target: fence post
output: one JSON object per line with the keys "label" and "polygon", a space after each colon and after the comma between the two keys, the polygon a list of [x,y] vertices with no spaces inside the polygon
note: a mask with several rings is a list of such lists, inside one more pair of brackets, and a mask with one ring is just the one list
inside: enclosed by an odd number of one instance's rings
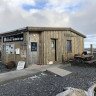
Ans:
{"label": "fence post", "polygon": [[91,55],[93,55],[93,44],[89,45],[91,46]]}

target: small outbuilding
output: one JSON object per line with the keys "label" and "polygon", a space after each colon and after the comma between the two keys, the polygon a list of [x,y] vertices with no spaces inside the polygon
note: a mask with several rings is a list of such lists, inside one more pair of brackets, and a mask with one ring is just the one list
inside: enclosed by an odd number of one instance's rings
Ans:
{"label": "small outbuilding", "polygon": [[84,49],[84,38],[86,38],[86,36],[76,31],[71,28],[65,28],[47,27],[26,27],[24,28],[15,30],[5,33],[1,34],[1,38],[2,52],[1,50],[2,56],[2,62],[5,64],[9,62],[10,61],[15,61],[17,65],[19,61],[25,61],[26,65],[27,66],[33,64],[48,64],[61,63],[65,61],[66,61],[74,56],[74,54],[81,54]]}

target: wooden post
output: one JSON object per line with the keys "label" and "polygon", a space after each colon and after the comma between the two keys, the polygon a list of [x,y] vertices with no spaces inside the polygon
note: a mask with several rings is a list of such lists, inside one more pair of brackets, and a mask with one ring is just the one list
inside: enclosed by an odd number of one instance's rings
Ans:
{"label": "wooden post", "polygon": [[6,53],[5,48],[5,43],[3,43],[3,35],[1,38],[1,47],[2,45],[1,52],[1,59],[2,63],[5,63],[5,57],[6,59],[5,51]]}
{"label": "wooden post", "polygon": [[29,58],[28,60],[29,56],[29,32],[25,32],[27,33],[26,37],[27,45],[26,52],[27,50],[26,55],[26,69],[28,67],[29,63]]}
{"label": "wooden post", "polygon": [[91,55],[93,55],[93,44],[90,45],[91,49]]}

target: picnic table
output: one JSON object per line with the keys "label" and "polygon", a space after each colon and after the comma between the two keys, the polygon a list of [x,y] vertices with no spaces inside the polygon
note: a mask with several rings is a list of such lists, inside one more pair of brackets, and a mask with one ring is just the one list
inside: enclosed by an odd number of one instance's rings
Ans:
{"label": "picnic table", "polygon": [[85,63],[87,61],[91,61],[93,57],[93,55],[85,55],[83,56],[77,56],[73,57],[75,58],[77,62],[81,63]]}
{"label": "picnic table", "polygon": [[83,56],[75,56],[75,59],[79,59],[84,61],[88,61],[92,60],[93,56],[94,55],[85,55]]}
{"label": "picnic table", "polygon": [[82,56],[75,56],[76,61],[81,64],[81,63],[83,64],[87,63],[85,64],[92,64],[90,65],[94,64],[96,67],[96,59],[92,57],[94,56],[92,55],[86,55]]}

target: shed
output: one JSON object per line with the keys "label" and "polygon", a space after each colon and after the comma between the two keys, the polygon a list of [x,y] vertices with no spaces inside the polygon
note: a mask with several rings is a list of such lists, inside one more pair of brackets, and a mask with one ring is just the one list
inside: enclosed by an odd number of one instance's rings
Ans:
{"label": "shed", "polygon": [[31,26],[15,30],[9,31],[11,32],[3,33],[1,35],[2,53],[2,62],[5,64],[9,62],[10,61],[15,61],[17,65],[18,63],[18,62],[22,60],[26,62],[26,66],[33,64],[48,64],[61,63],[68,60],[74,56],[74,54],[81,54],[84,49],[84,38],[86,38],[86,36],[76,31],[71,28],[67,28],[53,27],[29,27]]}

